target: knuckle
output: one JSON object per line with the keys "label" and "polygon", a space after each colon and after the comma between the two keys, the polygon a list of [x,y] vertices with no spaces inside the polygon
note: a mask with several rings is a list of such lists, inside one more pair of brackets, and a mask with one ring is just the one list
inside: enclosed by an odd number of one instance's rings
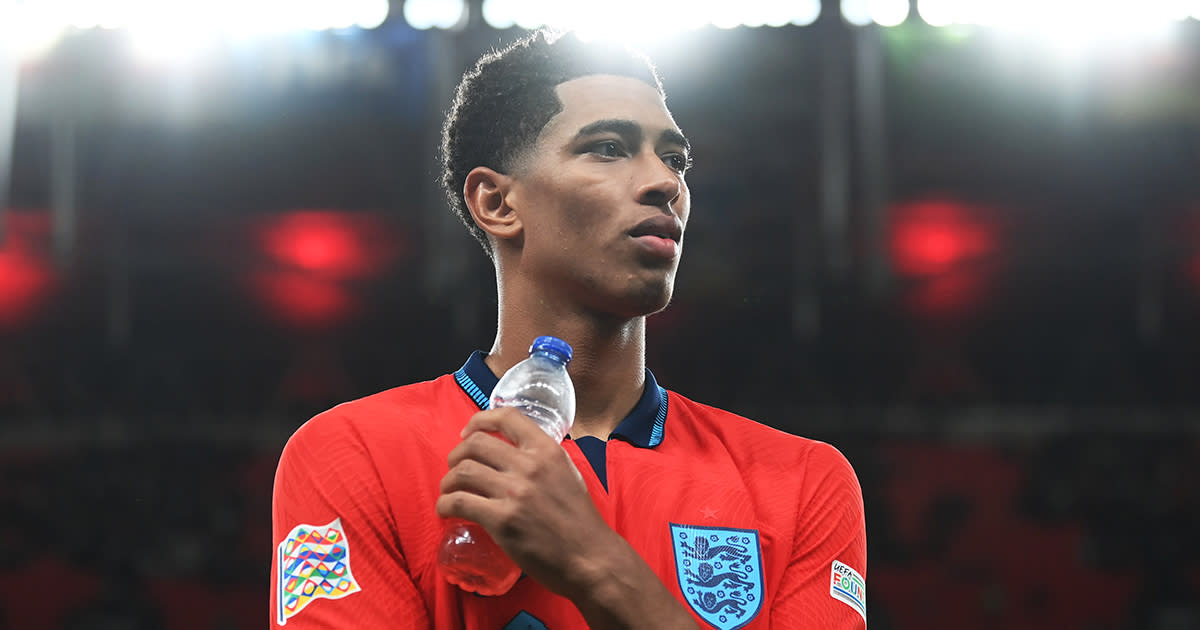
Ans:
{"label": "knuckle", "polygon": [[521,520],[523,512],[517,505],[510,503],[500,508],[496,516],[495,525],[497,532],[502,538],[509,539],[518,537],[524,529]]}
{"label": "knuckle", "polygon": [[478,431],[470,434],[463,439],[460,447],[466,452],[472,452],[480,446],[481,442],[486,440],[486,434]]}
{"label": "knuckle", "polygon": [[438,515],[447,516],[458,514],[461,510],[462,506],[462,498],[455,494],[444,494],[437,499],[435,505]]}
{"label": "knuckle", "polygon": [[514,501],[513,509],[520,511],[517,506],[522,506],[530,502],[537,494],[537,484],[529,481],[527,477],[510,485],[509,495]]}

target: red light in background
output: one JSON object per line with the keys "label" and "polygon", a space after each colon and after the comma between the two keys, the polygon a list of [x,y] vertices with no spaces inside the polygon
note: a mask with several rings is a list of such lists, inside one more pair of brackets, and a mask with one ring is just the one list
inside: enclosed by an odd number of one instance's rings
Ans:
{"label": "red light in background", "polygon": [[28,324],[50,295],[57,280],[57,275],[48,254],[49,247],[50,221],[49,213],[45,211],[10,210],[3,214],[4,226],[3,238],[0,242],[0,329],[14,329]]}
{"label": "red light in background", "polygon": [[259,239],[263,250],[276,262],[285,266],[339,278],[353,278],[371,275],[379,271],[399,253],[399,243],[391,238],[386,226],[374,215],[328,210],[298,210],[270,219],[259,227]]}
{"label": "red light in background", "polygon": [[987,264],[999,252],[1000,238],[994,223],[989,217],[990,210],[949,199],[925,199],[896,205],[891,208],[891,231],[889,245],[892,265],[900,275],[909,277],[902,299],[909,310],[924,317],[940,318],[961,316],[985,300],[994,265]]}
{"label": "red light in background", "polygon": [[914,311],[923,315],[929,316],[962,314],[980,302],[985,293],[986,283],[980,274],[968,270],[952,272],[928,278],[913,287],[907,297],[907,304]]}
{"label": "red light in background", "polygon": [[987,255],[995,249],[995,238],[990,228],[974,217],[965,205],[952,201],[941,200],[912,202],[892,208],[892,228],[890,244],[893,265],[900,273],[908,275],[933,275],[948,272],[961,264]]}
{"label": "red light in background", "polygon": [[299,271],[277,270],[253,273],[251,283],[256,293],[283,322],[292,326],[306,329],[327,327],[338,323],[354,312],[358,305],[347,288],[327,279],[317,278]]}
{"label": "red light in background", "polygon": [[333,210],[297,210],[276,215],[258,222],[253,228],[254,237],[266,259],[266,264],[251,273],[249,283],[254,295],[276,319],[289,326],[305,329],[329,328],[343,322],[361,308],[352,283],[375,277],[404,252],[403,241],[400,233],[376,214]]}

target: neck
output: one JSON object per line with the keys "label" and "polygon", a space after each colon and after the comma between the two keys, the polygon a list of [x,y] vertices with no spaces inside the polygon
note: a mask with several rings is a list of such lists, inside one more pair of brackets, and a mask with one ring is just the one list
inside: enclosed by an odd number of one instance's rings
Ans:
{"label": "neck", "polygon": [[536,336],[552,335],[565,340],[573,347],[573,358],[568,367],[576,392],[576,417],[571,437],[593,436],[604,439],[619,425],[643,394],[645,382],[645,317],[622,318],[566,308],[561,304],[548,303],[542,295],[534,299],[524,299],[510,287],[510,291],[500,291],[497,335],[486,361],[494,373],[500,375],[528,356],[528,349]]}

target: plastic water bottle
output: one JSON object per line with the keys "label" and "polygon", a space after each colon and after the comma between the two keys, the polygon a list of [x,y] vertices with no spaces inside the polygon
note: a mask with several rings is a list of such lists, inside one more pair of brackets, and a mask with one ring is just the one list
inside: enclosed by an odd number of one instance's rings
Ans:
{"label": "plastic water bottle", "polygon": [[[543,336],[535,339],[529,350],[529,357],[515,365],[503,375],[495,387],[490,398],[490,408],[517,407],[546,433],[557,441],[561,441],[570,431],[575,415],[575,392],[566,368],[572,357],[572,349],[565,341],[551,336]],[[520,569],[502,550],[479,524],[461,519],[446,519],[438,558],[439,568],[447,581],[465,590],[488,596],[507,593],[520,576]]]}

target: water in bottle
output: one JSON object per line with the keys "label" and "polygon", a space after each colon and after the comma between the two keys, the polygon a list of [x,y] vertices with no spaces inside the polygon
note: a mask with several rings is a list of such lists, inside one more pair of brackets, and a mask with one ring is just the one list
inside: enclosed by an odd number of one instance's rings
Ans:
{"label": "water in bottle", "polygon": [[[503,375],[495,387],[490,398],[490,407],[495,408],[509,406],[518,408],[552,438],[561,441],[569,432],[574,421],[575,403],[574,389],[566,368],[572,357],[572,350],[569,344],[555,337],[537,337],[529,350],[529,357],[514,366]],[[461,519],[446,519],[438,560],[440,569],[447,580],[465,590],[484,595],[499,595],[508,591],[520,576],[520,569],[478,524]]]}

